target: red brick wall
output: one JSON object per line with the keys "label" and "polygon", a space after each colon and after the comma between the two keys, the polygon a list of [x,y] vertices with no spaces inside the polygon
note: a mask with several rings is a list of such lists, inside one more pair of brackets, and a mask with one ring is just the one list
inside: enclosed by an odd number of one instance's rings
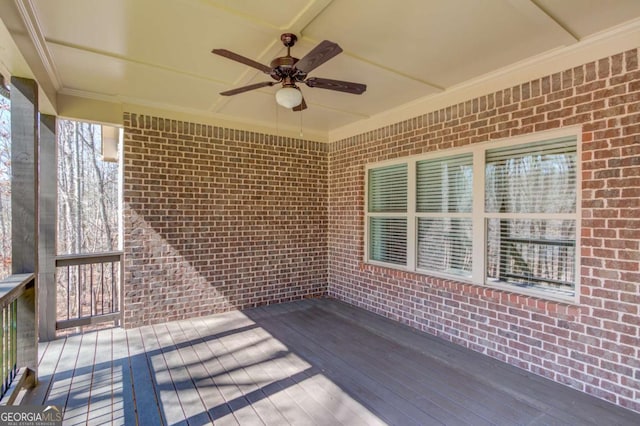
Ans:
{"label": "red brick wall", "polygon": [[[640,412],[640,246],[640,72],[638,68],[638,50],[632,50],[494,93],[332,144],[329,155],[329,295],[400,321],[414,327]],[[568,305],[472,285],[363,264],[364,167],[367,163],[563,127],[582,124],[582,209],[581,292],[579,305]]]}
{"label": "red brick wall", "polygon": [[124,224],[126,264],[124,296],[125,326],[131,327],[325,294],[327,282],[327,244],[328,156],[325,144],[133,114],[125,113]]}

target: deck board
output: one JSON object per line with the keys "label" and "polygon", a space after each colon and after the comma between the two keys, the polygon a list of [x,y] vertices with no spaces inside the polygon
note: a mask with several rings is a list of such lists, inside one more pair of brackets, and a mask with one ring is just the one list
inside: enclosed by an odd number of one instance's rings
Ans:
{"label": "deck board", "polygon": [[[234,368],[242,370],[246,379],[255,385],[253,390],[254,398],[267,398],[273,411],[271,419],[263,418],[265,423],[269,423],[310,424],[310,419],[305,412],[299,409],[295,400],[295,396],[286,394],[285,387],[280,382],[285,376],[279,377],[278,373],[268,367],[279,356],[276,352],[263,354],[258,348],[264,345],[265,341],[254,334],[249,329],[232,336],[227,336],[222,339],[223,345],[233,360]],[[245,344],[249,342],[249,347]]]}
{"label": "deck board", "polygon": [[[557,424],[610,424],[612,404],[580,392],[574,391],[562,385],[491,358],[479,354],[433,336],[422,334],[408,327],[398,327],[397,323],[374,314],[331,299],[328,303],[309,302],[345,318],[385,338],[441,361],[447,365],[449,371],[458,371],[480,383],[488,384],[527,403],[541,412],[546,413],[548,418],[557,418]],[[620,419],[621,424],[633,424],[638,422],[638,414],[627,410],[615,410],[615,417]]]}
{"label": "deck board", "polygon": [[361,369],[360,363],[350,364],[339,354],[333,353],[325,346],[329,345],[329,341],[318,344],[313,335],[297,328],[296,317],[292,321],[288,321],[296,312],[284,312],[281,318],[264,317],[261,321],[262,326],[275,337],[290,347],[295,347],[297,353],[309,362],[319,367],[330,380],[340,383],[340,387],[350,395],[354,396],[381,417],[383,421],[394,424],[410,425],[435,424],[435,420],[400,397],[387,389],[386,383],[377,381],[369,377],[376,372]]}
{"label": "deck board", "polygon": [[111,329],[71,336],[40,345],[40,384],[25,400],[32,404],[50,404],[61,406],[65,413],[64,424],[171,425],[260,425],[383,425],[423,425],[556,424],[561,425],[640,424],[640,415],[621,408],[432,336],[426,335],[376,315],[330,299],[316,299],[257,308],[127,330]]}
{"label": "deck board", "polygon": [[[158,401],[157,392],[151,372],[150,364],[146,355],[142,334],[140,328],[126,331],[130,368],[129,376],[132,384],[132,393],[134,401],[136,420],[140,422],[149,422],[146,424],[163,424],[165,418],[161,412],[161,407]],[[126,376],[126,370],[122,373]]]}
{"label": "deck board", "polygon": [[203,345],[198,349],[198,353],[203,353],[206,359],[203,363],[209,373],[209,376],[225,400],[225,404],[232,412],[239,424],[246,424],[252,422],[263,425],[261,418],[245,395],[245,390],[234,379],[224,366],[221,359],[229,355],[226,352],[216,340],[221,337],[243,328],[254,326],[248,321],[248,325],[243,325],[242,321],[236,321],[232,318],[237,313],[228,313],[214,318],[199,318],[191,321]]}
{"label": "deck board", "polygon": [[[339,352],[348,340],[356,344],[345,356],[348,363],[358,363],[372,372],[374,380],[385,383],[387,389],[431,416],[442,423],[455,424],[472,424],[476,425],[489,424],[491,419],[484,418],[470,410],[466,403],[467,398],[448,398],[442,395],[455,395],[456,389],[468,389],[468,383],[463,384],[452,374],[447,375],[454,383],[433,380],[439,369],[436,365],[424,363],[424,358],[411,353],[397,355],[401,348],[397,346],[389,347],[391,342],[379,340],[365,331],[350,334],[348,330],[341,330],[334,345],[324,345],[331,352]],[[315,323],[307,325],[320,342],[331,341],[324,330],[335,330],[341,323],[323,318],[323,311],[317,309],[308,311],[303,314],[306,319]],[[485,392],[479,396],[486,396]]]}
{"label": "deck board", "polygon": [[[236,361],[232,352],[226,347],[224,340],[234,336],[242,327],[236,328],[234,333],[228,333],[225,329],[221,328],[226,322],[222,324],[218,323],[206,325],[206,323],[201,327],[196,326],[198,330],[203,329],[211,330],[220,337],[213,339],[206,339],[206,343],[212,354],[217,357],[218,364],[215,368],[217,384],[228,391],[225,396],[229,405],[236,415],[241,424],[251,421],[263,424],[270,419],[281,424],[287,423],[282,416],[278,413],[277,409],[252,379],[248,375],[241,364]],[[251,342],[242,342],[242,349],[251,345]],[[230,313],[225,315],[231,317],[237,313]],[[194,321],[197,325],[200,321]]]}
{"label": "deck board", "polygon": [[[351,415],[346,419],[339,413],[331,412],[331,406],[323,403],[333,396],[320,386],[307,386],[308,382],[319,375],[320,371],[315,367],[305,362],[297,356],[288,352],[288,348],[261,329],[252,329],[248,331],[254,339],[262,340],[261,344],[254,346],[258,353],[254,355],[270,361],[264,366],[271,380],[275,380],[276,386],[286,394],[290,401],[296,403],[294,414],[294,424],[317,424],[330,423],[336,425],[354,424],[346,421],[354,419]],[[372,420],[369,424],[375,424]]]}
{"label": "deck board", "polygon": [[118,328],[112,330],[112,376],[113,380],[112,391],[113,396],[112,419],[112,423],[114,426],[135,424],[136,420],[135,400],[133,389],[131,358],[129,354],[127,331]]}
{"label": "deck board", "polygon": [[248,361],[245,363],[241,362],[244,357],[240,354],[247,354],[257,342],[252,340],[245,332],[227,335],[217,340],[221,345],[227,356],[220,358],[223,366],[236,383],[242,383],[243,392],[248,401],[254,408],[262,420],[266,424],[287,424],[289,423],[278,408],[280,403],[286,410],[288,401],[279,401],[267,387],[266,378],[255,368],[258,361]]}
{"label": "deck board", "polygon": [[43,405],[52,384],[52,379],[66,342],[65,338],[43,343],[39,345],[39,363],[38,367],[39,381],[38,387],[24,397],[23,404],[28,405]]}
{"label": "deck board", "polygon": [[189,341],[190,345],[185,345],[181,350],[190,375],[199,391],[208,414],[217,424],[224,425],[239,425],[219,388],[211,376],[206,364],[211,354],[197,332],[195,324],[189,320],[176,323],[180,327],[185,338]]}
{"label": "deck board", "polygon": [[159,404],[163,422],[172,425],[181,425],[186,424],[186,416],[179,401],[178,393],[175,385],[172,379],[170,369],[165,359],[154,327],[150,326],[141,327],[141,334],[145,348],[145,352],[150,368],[156,394],[157,400]]}
{"label": "deck board", "polygon": [[76,362],[71,380],[69,392],[65,408],[65,423],[69,425],[86,425],[88,420],[90,391],[94,371],[95,363],[96,346],[98,334],[95,332],[82,335]]}
{"label": "deck board", "polygon": [[154,327],[158,341],[170,375],[177,394],[180,405],[185,416],[186,423],[209,424],[211,420],[194,383],[185,365],[186,361],[184,360],[180,350],[177,345],[181,345],[183,341],[181,329],[175,324],[161,324]]}
{"label": "deck board", "polygon": [[[56,364],[55,371],[53,371],[50,383],[42,404],[55,405],[64,409],[70,394],[71,382],[76,364],[82,336],[78,335],[59,340],[64,342],[63,348],[60,352],[60,357]],[[44,385],[44,381],[41,385],[36,388],[36,392]]]}
{"label": "deck board", "polygon": [[[443,365],[391,341],[378,339],[371,333],[360,329],[356,334],[351,330],[345,330],[340,333],[345,339],[356,343],[351,363],[358,359],[368,363],[372,370],[382,376],[379,380],[394,386],[395,392],[416,405],[427,408],[428,404],[432,405],[428,411],[434,415],[441,413],[437,420],[450,424],[456,418],[463,423],[482,424],[506,423],[511,424],[520,423],[536,415],[536,409],[497,389],[488,389],[486,384],[468,380],[466,376],[456,371],[448,371],[442,375]],[[314,315],[315,328],[313,335],[322,338],[321,331],[335,329],[341,325],[333,316],[328,316],[321,310],[311,310],[304,312],[306,316]],[[494,410],[496,406],[502,407],[500,411]],[[420,402],[414,400],[418,395]]]}
{"label": "deck board", "polygon": [[91,375],[91,383],[89,389],[89,401],[87,422],[91,424],[113,424],[113,388],[112,351],[112,329],[105,329],[97,332],[96,350],[94,359],[93,369]]}

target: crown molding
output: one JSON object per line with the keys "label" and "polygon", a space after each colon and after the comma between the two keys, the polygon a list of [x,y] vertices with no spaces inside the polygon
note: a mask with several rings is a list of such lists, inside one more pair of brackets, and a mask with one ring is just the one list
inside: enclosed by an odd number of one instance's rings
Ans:
{"label": "crown molding", "polygon": [[41,26],[36,13],[32,0],[15,0],[16,6],[39,57],[42,64],[52,84],[57,92],[62,87],[62,83],[49,50],[45,39],[41,30]]}
{"label": "crown molding", "polygon": [[122,125],[122,115],[124,111],[150,115],[235,129],[308,140],[319,142],[327,142],[326,133],[302,129],[302,135],[299,128],[288,126],[282,126],[276,129],[272,122],[259,122],[239,119],[221,114],[213,114],[205,111],[180,107],[170,104],[151,102],[135,98],[114,95],[110,96],[67,88],[63,88],[59,93],[58,99],[59,107],[59,114],[66,117]]}

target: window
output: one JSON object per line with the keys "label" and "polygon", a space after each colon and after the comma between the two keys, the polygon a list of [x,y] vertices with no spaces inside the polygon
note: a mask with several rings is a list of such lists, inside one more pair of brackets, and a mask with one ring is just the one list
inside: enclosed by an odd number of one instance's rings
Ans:
{"label": "window", "polygon": [[505,147],[486,151],[485,210],[487,214],[487,279],[498,282],[505,282],[524,287],[542,287],[561,290],[572,286],[575,280],[576,194],[576,139],[562,139],[523,146]]}
{"label": "window", "polygon": [[368,225],[370,235],[368,250],[370,260],[387,263],[402,265],[406,264],[407,246],[407,164],[400,164],[374,169],[370,171],[368,178],[368,210],[369,214]]}
{"label": "window", "polygon": [[575,296],[577,280],[578,196],[578,165],[577,138],[568,129],[563,136],[544,140],[533,140],[531,136],[521,141],[495,142],[457,150],[409,158],[394,164],[373,164],[367,166],[366,240],[365,261],[372,263],[481,284],[505,287],[517,291],[566,300]]}
{"label": "window", "polygon": [[473,161],[472,153],[451,157],[418,161],[416,165],[416,182],[417,240],[418,244],[417,257],[417,267],[426,271],[436,271],[470,277],[472,262],[471,244],[472,238]]}

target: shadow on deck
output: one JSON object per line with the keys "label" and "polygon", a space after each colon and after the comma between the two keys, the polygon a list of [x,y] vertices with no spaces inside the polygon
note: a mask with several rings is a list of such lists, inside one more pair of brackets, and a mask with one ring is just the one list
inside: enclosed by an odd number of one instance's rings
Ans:
{"label": "shadow on deck", "polygon": [[468,424],[475,425],[556,424],[640,424],[640,415],[434,337],[426,335],[367,312],[330,299],[316,299],[126,330],[118,329],[102,330],[69,337],[44,344],[40,348],[40,385],[27,399],[29,404],[53,404],[64,408],[66,424],[116,424],[171,425],[240,424],[401,425]]}

